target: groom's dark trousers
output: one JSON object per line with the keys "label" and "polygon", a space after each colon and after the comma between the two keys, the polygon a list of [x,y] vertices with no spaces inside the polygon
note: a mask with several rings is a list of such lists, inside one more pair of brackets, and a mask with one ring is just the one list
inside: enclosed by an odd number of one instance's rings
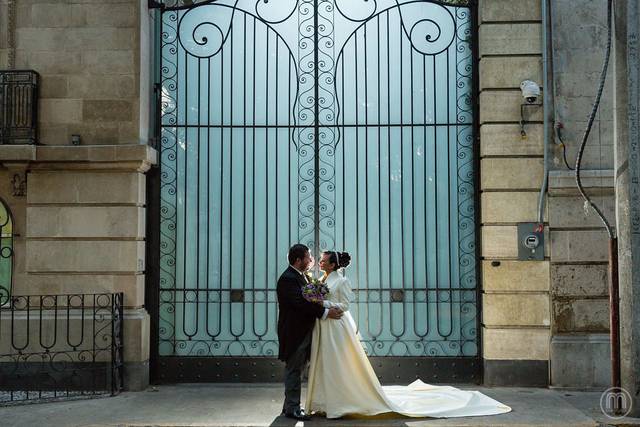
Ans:
{"label": "groom's dark trousers", "polygon": [[296,409],[300,407],[301,391],[301,382],[302,372],[309,358],[310,347],[311,343],[311,333],[309,333],[298,348],[286,361],[284,382],[285,384],[285,400],[283,410],[286,413],[291,413]]}
{"label": "groom's dark trousers", "polygon": [[279,306],[278,323],[279,353],[278,358],[286,363],[285,370],[285,402],[283,408],[284,412],[289,414],[300,407],[301,383],[302,371],[310,355],[311,334],[316,318],[322,318],[325,309],[319,304],[313,303],[303,299],[302,288],[307,282],[304,276],[290,266],[279,278],[277,286],[278,306]]}

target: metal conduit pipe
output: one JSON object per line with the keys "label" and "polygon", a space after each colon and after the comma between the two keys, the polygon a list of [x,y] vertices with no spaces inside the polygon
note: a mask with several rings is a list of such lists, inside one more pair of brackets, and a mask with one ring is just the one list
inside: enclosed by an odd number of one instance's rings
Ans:
{"label": "metal conduit pipe", "polygon": [[537,219],[539,231],[543,230],[545,202],[545,197],[547,190],[549,170],[549,154],[548,156],[550,133],[550,126],[553,126],[552,111],[551,105],[553,90],[551,87],[551,78],[550,74],[552,70],[549,63],[549,47],[551,40],[549,36],[550,26],[548,0],[541,0],[542,26],[542,55],[543,77],[543,160],[544,168],[542,185],[539,196],[538,209],[538,215]]}

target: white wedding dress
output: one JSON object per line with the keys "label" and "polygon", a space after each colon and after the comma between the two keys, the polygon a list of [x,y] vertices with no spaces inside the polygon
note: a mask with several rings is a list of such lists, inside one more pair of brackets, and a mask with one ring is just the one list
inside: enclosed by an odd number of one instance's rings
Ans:
{"label": "white wedding dress", "polygon": [[468,391],[449,386],[438,386],[430,385],[418,380],[407,386],[381,386],[359,340],[355,323],[348,310],[350,301],[353,296],[349,280],[337,272],[331,272],[325,281],[330,291],[324,307],[336,306],[344,310],[344,314],[340,320],[331,319],[317,320],[313,332],[306,409],[306,413],[319,412],[325,413],[327,418],[338,418],[345,415],[373,415],[391,412],[413,417],[454,417],[491,415],[509,412],[511,408],[477,391]]}

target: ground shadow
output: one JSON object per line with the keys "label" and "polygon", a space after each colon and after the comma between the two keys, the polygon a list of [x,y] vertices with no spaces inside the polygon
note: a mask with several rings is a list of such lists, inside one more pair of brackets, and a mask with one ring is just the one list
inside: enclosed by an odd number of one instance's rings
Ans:
{"label": "ground shadow", "polygon": [[369,416],[351,415],[342,417],[338,419],[329,419],[320,415],[313,415],[309,421],[303,422],[288,418],[283,415],[278,416],[270,423],[270,427],[286,427],[310,425],[348,425],[357,426],[372,422],[377,425],[376,421],[385,421],[391,423],[388,425],[403,426],[407,425],[402,421],[411,420],[427,420],[432,419],[427,417],[423,418],[413,418],[390,412],[373,416]]}

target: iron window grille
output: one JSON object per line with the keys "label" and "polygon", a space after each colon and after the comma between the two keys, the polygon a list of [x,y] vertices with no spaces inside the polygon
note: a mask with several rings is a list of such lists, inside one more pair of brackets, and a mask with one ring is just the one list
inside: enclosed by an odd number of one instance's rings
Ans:
{"label": "iron window grille", "polygon": [[37,72],[30,70],[5,70],[0,72],[0,144],[36,144],[38,135],[37,126],[39,76]]}

